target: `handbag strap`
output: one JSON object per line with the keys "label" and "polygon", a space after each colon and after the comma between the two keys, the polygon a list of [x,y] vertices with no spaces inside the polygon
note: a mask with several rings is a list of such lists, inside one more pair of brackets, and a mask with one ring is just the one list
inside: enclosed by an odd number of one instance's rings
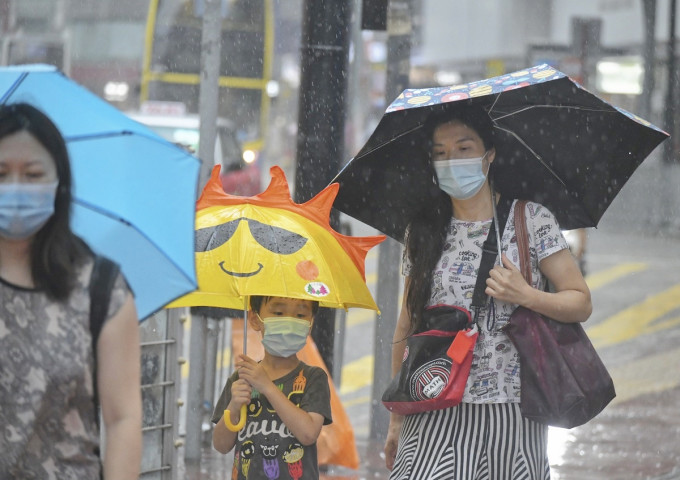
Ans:
{"label": "handbag strap", "polygon": [[93,366],[93,398],[95,405],[95,418],[99,426],[99,415],[97,410],[99,406],[99,401],[97,383],[97,343],[103,326],[106,321],[106,317],[111,298],[111,293],[120,270],[120,265],[105,257],[96,254],[92,270],[89,284],[90,306],[90,319],[89,323],[92,342],[92,349],[94,361]]}
{"label": "handbag strap", "polygon": [[486,281],[489,277],[490,272],[493,268],[495,260],[498,255],[497,230],[502,236],[513,200],[512,198],[501,198],[497,207],[497,217],[499,225],[499,229],[496,229],[495,221],[492,221],[487,237],[482,248],[482,256],[472,300],[471,306],[477,310],[476,315],[480,308],[485,305],[487,298],[485,291],[486,287]]}
{"label": "handbag strap", "polygon": [[519,256],[520,270],[524,278],[530,286],[532,283],[532,276],[530,258],[529,242],[528,233],[526,222],[526,216],[525,209],[527,201],[525,200],[518,200],[515,206],[514,215],[514,224]]}

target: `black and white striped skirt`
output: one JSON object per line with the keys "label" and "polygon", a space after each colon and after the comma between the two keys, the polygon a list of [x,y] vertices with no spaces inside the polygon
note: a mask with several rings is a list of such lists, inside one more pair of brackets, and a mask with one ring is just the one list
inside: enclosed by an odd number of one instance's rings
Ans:
{"label": "black and white striped skirt", "polygon": [[456,480],[550,480],[550,470],[547,455],[547,426],[522,417],[518,403],[476,404],[463,403],[455,407],[408,416],[404,420],[400,435],[398,449],[390,480],[433,480],[437,479]]}

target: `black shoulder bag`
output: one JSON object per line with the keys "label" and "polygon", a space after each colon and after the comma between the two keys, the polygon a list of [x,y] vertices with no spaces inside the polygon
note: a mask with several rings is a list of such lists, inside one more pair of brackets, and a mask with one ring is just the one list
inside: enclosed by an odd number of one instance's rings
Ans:
{"label": "black shoulder bag", "polygon": [[[460,307],[448,305],[437,305],[426,308],[423,314],[423,326],[406,340],[404,356],[400,370],[390,383],[383,394],[382,401],[387,409],[397,414],[406,415],[453,407],[461,402],[471,367],[474,347],[478,336],[477,319],[480,308],[486,303],[486,296],[484,292],[489,271],[493,268],[494,261],[498,253],[495,220],[493,220],[486,241],[485,241],[472,303],[476,311],[474,322],[469,311]],[[505,201],[499,205],[498,220],[502,231],[506,222],[511,202]]]}

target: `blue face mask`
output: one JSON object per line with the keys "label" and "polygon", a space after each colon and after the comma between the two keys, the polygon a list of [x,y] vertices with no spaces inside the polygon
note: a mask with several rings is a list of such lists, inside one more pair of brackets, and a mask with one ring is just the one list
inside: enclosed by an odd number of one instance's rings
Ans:
{"label": "blue face mask", "polygon": [[483,160],[486,156],[488,152],[484,156],[475,158],[463,159],[453,159],[434,162],[434,167],[438,178],[440,189],[454,198],[461,200],[469,199],[477,193],[482,187],[486,180],[486,176],[483,171]]}
{"label": "blue face mask", "polygon": [[265,330],[262,342],[265,349],[269,354],[279,357],[289,357],[295,354],[304,347],[312,324],[308,320],[292,317],[270,317],[263,320]]}
{"label": "blue face mask", "polygon": [[35,234],[47,222],[54,212],[54,206],[58,182],[31,184],[18,183],[0,184],[0,236],[12,239],[23,239]]}

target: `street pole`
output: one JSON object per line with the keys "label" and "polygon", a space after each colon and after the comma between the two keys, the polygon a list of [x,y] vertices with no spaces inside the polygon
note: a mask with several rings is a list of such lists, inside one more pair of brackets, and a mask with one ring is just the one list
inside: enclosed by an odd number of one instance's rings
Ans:
{"label": "street pole", "polygon": [[[202,161],[199,182],[200,190],[208,180],[214,161],[214,155],[219,94],[220,41],[221,29],[220,0],[204,0],[202,27],[201,58],[201,73],[199,99],[200,128],[199,133],[199,157]],[[202,428],[204,417],[204,402],[205,380],[204,371],[206,360],[205,356],[207,340],[207,318],[202,315],[192,316],[190,333],[189,374],[187,404],[185,462],[200,464],[202,444]]]}
{"label": "street pole", "polygon": [[677,0],[670,0],[669,28],[668,51],[668,62],[667,66],[668,70],[664,125],[666,130],[671,136],[670,140],[665,142],[663,159],[668,163],[673,163],[675,160],[675,143],[674,139],[675,129],[675,111],[676,101],[675,97],[676,81],[676,55],[675,50],[676,37],[675,33],[676,23],[676,12]]}
{"label": "street pole", "polygon": [[201,74],[199,96],[199,115],[200,119],[199,142],[199,157],[202,161],[199,181],[201,190],[209,179],[211,171],[215,163],[214,158],[217,129],[217,122],[219,102],[220,51],[221,47],[221,0],[203,0],[204,8],[202,23],[201,62]]}
{"label": "street pole", "polygon": [[656,62],[655,56],[656,50],[656,40],[655,36],[656,26],[656,14],[657,0],[642,0],[643,9],[644,35],[644,52],[643,56],[644,68],[643,86],[642,93],[640,97],[639,114],[642,118],[649,119],[651,112],[651,100],[655,84],[654,79],[654,73]]}
{"label": "street pole", "polygon": [[[389,412],[382,406],[381,397],[392,376],[391,357],[391,341],[399,312],[400,259],[401,247],[397,241],[389,237],[379,246],[378,263],[377,302],[382,314],[376,316],[374,332],[374,369],[371,402],[371,419],[369,437],[373,439],[386,438],[389,421]],[[411,0],[390,0],[388,7],[387,69],[385,93],[386,104],[391,103],[408,85],[409,80],[412,25],[411,20]]]}
{"label": "street pole", "polygon": [[[348,57],[350,30],[351,3],[347,0],[305,0],[303,6],[301,57],[301,79],[299,97],[295,198],[298,203],[307,201],[323,189],[338,172],[341,158],[343,154],[348,70]],[[333,371],[333,350],[335,331],[335,310],[323,308],[316,315],[312,335],[329,372]],[[339,221],[337,212],[331,214],[331,226],[337,230]]]}

